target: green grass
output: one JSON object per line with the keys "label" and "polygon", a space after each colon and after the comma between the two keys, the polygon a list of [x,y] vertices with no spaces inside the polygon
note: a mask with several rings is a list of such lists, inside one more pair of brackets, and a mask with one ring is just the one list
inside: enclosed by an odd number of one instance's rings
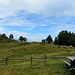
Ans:
{"label": "green grass", "polygon": [[[3,65],[5,64],[5,61],[0,61],[0,75],[75,75],[75,72],[72,72],[68,70],[68,69],[64,67],[64,62],[62,61],[63,59],[68,60],[65,58],[48,58],[46,64],[47,65],[44,65],[44,61],[43,59],[35,60],[34,58],[32,65],[32,67],[30,61],[31,60],[10,60],[9,59],[8,64],[7,66]],[[0,59],[3,58],[9,57],[10,58],[30,58],[32,53],[32,57],[44,57],[44,53],[45,54],[48,56],[74,56],[75,54],[75,49],[74,47],[72,48],[68,46],[62,46],[59,48],[58,46],[54,45],[48,45],[50,44],[43,45],[38,43],[34,44],[36,43],[29,43],[29,44],[18,42],[11,42],[13,43],[7,42],[9,43],[0,43]]]}

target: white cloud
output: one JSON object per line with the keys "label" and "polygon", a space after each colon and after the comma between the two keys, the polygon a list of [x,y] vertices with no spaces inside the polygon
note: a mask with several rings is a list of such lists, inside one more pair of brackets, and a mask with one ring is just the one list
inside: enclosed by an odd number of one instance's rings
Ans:
{"label": "white cloud", "polygon": [[17,39],[21,36],[27,36],[28,34],[28,33],[17,31],[11,31],[13,30],[9,31],[10,30],[6,31],[7,36],[10,36],[8,35],[13,34],[15,39]]}
{"label": "white cloud", "polygon": [[59,0],[0,0],[0,17],[4,17],[8,16],[13,15],[20,10],[25,10],[31,13],[42,14],[40,15],[44,14],[43,15],[58,16],[75,16],[74,12],[75,14],[75,0],[61,0],[63,1]]}
{"label": "white cloud", "polygon": [[63,23],[59,23],[59,25],[54,25],[54,28],[53,29],[55,30],[54,33],[56,35],[60,34],[58,33],[61,32],[62,30],[66,30],[71,32],[75,32],[75,28],[74,24],[69,24]]}
{"label": "white cloud", "polygon": [[9,4],[9,0],[0,0],[0,5],[8,6],[7,5]]}
{"label": "white cloud", "polygon": [[27,41],[38,41],[38,42],[42,40],[43,39],[47,39],[45,38],[49,35],[47,34],[29,34],[28,36],[27,34],[27,38],[30,40]]}
{"label": "white cloud", "polygon": [[[43,38],[44,37],[46,37],[46,34],[42,35],[39,31],[39,34],[35,34],[35,35],[28,33],[21,32],[17,30],[15,31],[14,31],[10,29],[12,31],[10,32],[8,28],[8,30],[3,27],[6,26],[27,26],[26,30],[30,30],[34,29],[34,28],[39,26],[39,29],[41,25],[41,27],[47,29],[44,27],[48,27],[46,26],[50,24],[53,25],[54,25],[54,27],[50,26],[49,27],[48,29],[51,29],[47,31],[51,31],[53,28],[54,30],[53,34],[57,34],[56,33],[61,31],[62,29],[65,30],[63,29],[67,30],[66,29],[68,30],[75,31],[75,29],[73,28],[75,28],[74,24],[71,24],[71,22],[68,24],[67,24],[72,17],[74,17],[75,17],[75,0],[0,0],[0,18],[4,18],[1,20],[0,21],[0,26],[4,26],[2,27],[0,27],[0,32],[6,32],[8,34],[13,33],[17,39],[20,35],[28,36],[27,37],[29,40],[31,40],[29,39],[36,41],[34,40],[39,40]],[[36,17],[33,20],[35,21],[32,21],[32,18],[29,20],[27,16],[29,15],[27,14],[33,14],[40,15],[41,19]],[[26,12],[20,13],[18,15],[18,12],[20,12],[22,10]],[[73,18],[74,21],[75,18]],[[53,24],[50,23],[53,22]],[[35,36],[37,37],[32,37]],[[46,31],[45,29],[44,31]],[[64,18],[61,18],[62,17]],[[55,20],[56,19],[58,20]]]}
{"label": "white cloud", "polygon": [[5,29],[6,28],[0,27],[0,33],[3,33]]}
{"label": "white cloud", "polygon": [[6,33],[5,34],[9,37],[10,34],[13,34],[15,39],[17,39],[18,40],[20,36],[26,37],[27,39],[27,41],[41,41],[41,40],[46,38],[48,35],[49,34],[37,34],[37,35],[35,34],[31,34],[23,32],[15,31],[6,31]]}

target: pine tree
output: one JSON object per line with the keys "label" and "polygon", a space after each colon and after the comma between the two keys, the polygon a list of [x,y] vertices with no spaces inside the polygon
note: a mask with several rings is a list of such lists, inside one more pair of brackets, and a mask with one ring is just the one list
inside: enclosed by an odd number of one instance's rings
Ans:
{"label": "pine tree", "polygon": [[10,34],[9,37],[11,39],[15,38],[14,37],[13,34]]}
{"label": "pine tree", "polygon": [[50,44],[52,41],[52,37],[49,35],[46,39],[46,41]]}

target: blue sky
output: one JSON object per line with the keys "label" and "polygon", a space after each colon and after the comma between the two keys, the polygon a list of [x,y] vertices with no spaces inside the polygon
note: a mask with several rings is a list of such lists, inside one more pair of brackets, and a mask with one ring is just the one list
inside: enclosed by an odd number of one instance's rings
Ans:
{"label": "blue sky", "polygon": [[1,34],[4,33],[8,36],[11,34],[13,34],[15,39],[18,39],[20,35],[21,36],[27,37],[28,41],[41,41],[41,40],[46,38],[49,35],[51,35],[53,39],[57,36],[60,31],[65,30],[70,31],[75,33],[75,0],[0,0],[0,32]]}

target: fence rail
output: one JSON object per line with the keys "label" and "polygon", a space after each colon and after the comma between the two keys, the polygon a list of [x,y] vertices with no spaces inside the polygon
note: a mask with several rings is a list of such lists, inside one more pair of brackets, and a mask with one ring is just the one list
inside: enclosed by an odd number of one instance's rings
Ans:
{"label": "fence rail", "polygon": [[8,60],[30,60],[30,58],[8,58]]}
{"label": "fence rail", "polygon": [[8,61],[11,60],[29,60],[31,62],[31,66],[34,59],[36,60],[41,59],[45,60],[44,61],[44,65],[46,65],[46,62],[47,58],[66,58],[70,56],[47,56],[45,53],[44,57],[37,57],[37,58],[32,56],[31,54],[30,58],[9,58],[7,57],[3,59],[0,59],[0,61],[5,61],[5,66],[8,65]]}
{"label": "fence rail", "polygon": [[65,58],[70,56],[48,56],[50,57],[46,57],[49,58]]}

